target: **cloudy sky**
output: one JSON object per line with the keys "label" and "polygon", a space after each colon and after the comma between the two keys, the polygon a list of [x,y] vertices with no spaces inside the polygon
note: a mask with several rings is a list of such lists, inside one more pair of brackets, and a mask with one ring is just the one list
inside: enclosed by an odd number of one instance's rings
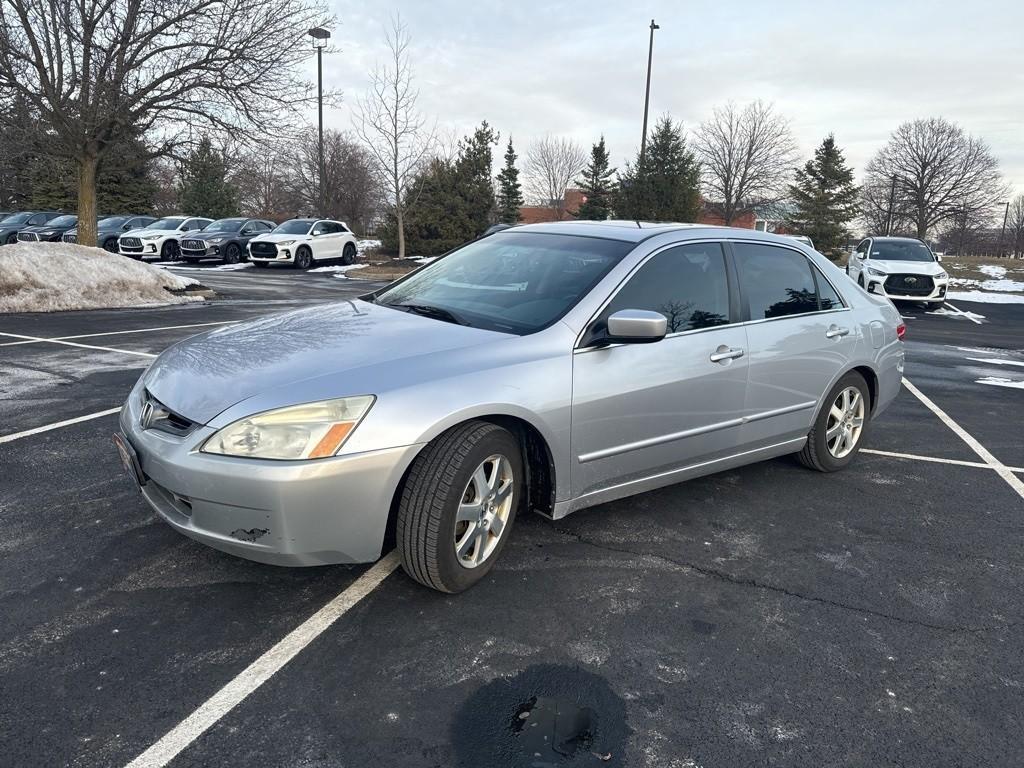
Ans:
{"label": "cloudy sky", "polygon": [[588,147],[603,132],[617,165],[634,156],[639,145],[650,19],[656,20],[650,120],[666,112],[693,128],[723,101],[770,100],[789,119],[803,155],[809,155],[825,135],[832,131],[858,174],[898,123],[919,117],[943,115],[988,141],[1017,192],[1024,192],[1024,6],[1020,0],[954,2],[905,0],[732,2],[578,1],[425,0],[356,2],[329,0],[336,15],[334,52],[325,57],[325,84],[343,92],[343,102],[324,117],[328,127],[343,129],[351,126],[351,103],[366,89],[370,68],[385,54],[384,33],[390,13],[400,13],[413,36],[413,62],[424,112],[461,135],[485,118],[522,150],[533,139],[546,133],[573,137]]}

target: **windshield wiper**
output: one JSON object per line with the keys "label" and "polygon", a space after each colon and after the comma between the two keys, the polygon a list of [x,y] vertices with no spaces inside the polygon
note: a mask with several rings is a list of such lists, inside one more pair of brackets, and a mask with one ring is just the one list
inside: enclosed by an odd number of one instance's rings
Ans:
{"label": "windshield wiper", "polygon": [[396,303],[387,305],[443,321],[461,325],[468,325],[468,323],[457,315],[446,309],[431,305],[404,303]]}

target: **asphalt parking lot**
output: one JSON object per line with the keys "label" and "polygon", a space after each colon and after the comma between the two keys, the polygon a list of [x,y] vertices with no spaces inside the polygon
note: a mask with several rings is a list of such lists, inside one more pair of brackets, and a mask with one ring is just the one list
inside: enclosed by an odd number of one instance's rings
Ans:
{"label": "asphalt parking lot", "polygon": [[868,435],[866,450],[846,472],[824,477],[782,458],[587,510],[555,523],[525,516],[490,577],[462,596],[443,596],[416,585],[387,559],[375,567],[283,569],[237,560],[183,538],[157,519],[124,475],[110,440],[121,401],[154,354],[207,326],[360,294],[374,284],[322,274],[205,268],[201,279],[221,295],[206,305],[0,317],[0,737],[0,764],[16,766],[545,766],[523,751],[518,714],[534,698],[560,697],[590,710],[592,740],[557,765],[700,766],[1019,766],[1024,760],[1024,560],[1024,417],[1024,305],[960,304],[942,315],[902,306],[908,328],[907,387]]}

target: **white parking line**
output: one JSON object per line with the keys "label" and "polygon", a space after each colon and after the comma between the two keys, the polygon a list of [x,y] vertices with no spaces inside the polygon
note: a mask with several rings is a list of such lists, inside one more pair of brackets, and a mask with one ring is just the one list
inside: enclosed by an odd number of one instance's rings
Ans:
{"label": "white parking line", "polygon": [[977,440],[966,431],[925,395],[912,384],[908,379],[903,378],[903,385],[968,445],[979,457],[1002,477],[1019,496],[1024,500],[1024,482],[1014,474],[1010,468],[1003,464]]}
{"label": "white parking line", "polygon": [[42,342],[68,346],[95,350],[113,352],[150,358],[155,358],[157,354],[109,347],[84,344],[56,339],[28,336],[20,334],[15,334],[0,332],[0,336],[4,336],[26,340],[30,342]]}
{"label": "white parking line", "polygon": [[[860,453],[864,453],[899,459],[964,466],[989,470],[995,469],[991,465],[981,462],[970,461],[903,453],[872,449],[862,449]],[[1008,467],[1006,468],[1012,472],[1024,472],[1024,467]]]}
{"label": "white parking line", "polygon": [[948,302],[945,302],[945,306],[953,310],[958,314],[970,320],[976,324],[982,324],[981,320],[977,319],[972,313],[968,313],[963,311]]}
{"label": "white parking line", "polygon": [[69,336],[53,337],[57,340],[64,340],[128,334],[154,332],[168,330],[182,329],[203,327],[234,324],[239,321],[234,320],[229,321],[221,321],[150,328],[126,330],[89,334],[84,334]]}
{"label": "white parking line", "polygon": [[148,749],[128,764],[127,768],[162,768],[263,684],[336,621],[383,582],[400,565],[397,551],[391,551],[322,608],[256,660]]}
{"label": "white parking line", "polygon": [[98,418],[119,412],[122,408],[118,407],[109,409],[38,427],[28,430],[16,433],[0,436],[0,444],[6,443],[33,435],[49,431],[66,426]]}

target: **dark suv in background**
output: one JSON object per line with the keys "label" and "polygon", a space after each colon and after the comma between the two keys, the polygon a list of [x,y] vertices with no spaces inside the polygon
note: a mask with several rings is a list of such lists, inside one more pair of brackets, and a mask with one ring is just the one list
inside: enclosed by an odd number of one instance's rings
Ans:
{"label": "dark suv in background", "polygon": [[17,235],[19,231],[27,227],[43,224],[60,215],[60,212],[46,211],[25,211],[12,214],[0,221],[0,245],[17,243]]}
{"label": "dark suv in background", "polygon": [[180,245],[181,256],[184,261],[194,263],[204,259],[219,259],[228,264],[235,264],[246,260],[246,247],[250,239],[258,235],[268,233],[276,227],[275,223],[265,220],[236,217],[217,220],[208,225],[199,233],[182,239]]}
{"label": "dark suv in background", "polygon": [[63,214],[55,217],[42,224],[26,227],[18,231],[17,238],[18,242],[59,242],[65,233],[77,225],[77,215],[71,214]]}
{"label": "dark suv in background", "polygon": [[[97,245],[107,251],[113,253],[118,253],[118,236],[130,230],[144,228],[155,221],[157,217],[133,215],[102,216],[97,223]],[[65,243],[77,243],[77,227],[66,232],[62,238]]]}

